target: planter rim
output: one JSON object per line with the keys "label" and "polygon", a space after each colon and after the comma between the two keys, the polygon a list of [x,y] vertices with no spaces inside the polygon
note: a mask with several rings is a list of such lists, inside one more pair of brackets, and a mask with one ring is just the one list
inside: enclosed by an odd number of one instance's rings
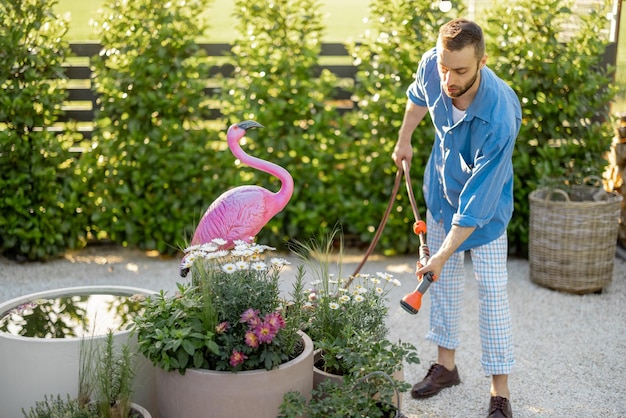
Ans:
{"label": "planter rim", "polygon": [[[236,372],[228,371],[219,371],[208,369],[187,368],[186,373],[198,374],[233,375],[253,376],[259,374],[275,373],[279,370],[282,370],[291,367],[303,357],[309,356],[314,351],[312,339],[305,333],[301,331],[297,331],[304,341],[304,349],[300,354],[293,359],[285,363],[280,364],[278,367],[270,370],[263,369],[240,371]],[[178,370],[172,370],[166,373],[179,373]],[[159,371],[164,372],[164,370],[159,368]]]}
{"label": "planter rim", "polygon": [[[64,295],[109,294],[119,295],[138,294],[150,295],[158,293],[152,290],[137,287],[118,285],[93,285],[89,286],[78,286],[53,289],[32,293],[14,298],[0,303],[0,317],[3,317],[10,310],[22,304],[33,300],[46,298],[57,297]],[[61,344],[65,341],[79,340],[84,337],[45,338],[37,338],[13,335],[0,331],[0,337],[6,339],[26,341],[34,343]],[[115,331],[116,334],[130,333],[131,329]],[[89,338],[101,338],[106,336],[104,335],[100,336],[96,335]]]}
{"label": "planter rim", "polygon": [[143,418],[152,418],[152,416],[150,412],[144,407],[143,406],[133,402],[132,401],[130,405],[133,410],[134,410],[140,414],[141,414]]}

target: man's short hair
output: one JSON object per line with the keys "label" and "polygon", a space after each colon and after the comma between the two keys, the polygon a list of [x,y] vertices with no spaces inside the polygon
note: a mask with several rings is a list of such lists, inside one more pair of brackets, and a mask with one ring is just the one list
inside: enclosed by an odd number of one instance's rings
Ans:
{"label": "man's short hair", "polygon": [[485,44],[482,30],[479,25],[469,20],[462,18],[457,18],[443,25],[439,31],[439,40],[445,49],[451,51],[458,51],[463,49],[468,46],[473,45],[475,49],[475,54],[478,60],[482,59],[485,53]]}

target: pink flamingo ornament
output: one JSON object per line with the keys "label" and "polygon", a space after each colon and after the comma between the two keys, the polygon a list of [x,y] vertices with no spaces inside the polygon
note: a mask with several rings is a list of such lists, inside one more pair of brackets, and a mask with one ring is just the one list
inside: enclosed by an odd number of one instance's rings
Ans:
{"label": "pink flamingo ornament", "polygon": [[[273,163],[246,154],[238,143],[245,135],[247,130],[264,127],[256,121],[248,120],[231,125],[227,132],[227,143],[234,156],[239,159],[242,163],[277,177],[281,182],[281,187],[279,191],[274,193],[262,187],[254,185],[246,185],[237,187],[227,191],[218,197],[208,208],[198,224],[191,242],[192,246],[210,242],[215,239],[223,239],[226,243],[221,247],[225,249],[234,247],[234,241],[241,240],[249,243],[267,223],[286,206],[293,193],[294,185],[292,177],[287,170]],[[180,273],[184,278],[189,270],[185,256],[182,261]]]}

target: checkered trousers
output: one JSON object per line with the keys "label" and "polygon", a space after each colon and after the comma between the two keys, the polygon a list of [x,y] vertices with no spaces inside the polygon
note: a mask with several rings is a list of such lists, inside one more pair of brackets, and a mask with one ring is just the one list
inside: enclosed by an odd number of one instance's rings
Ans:
{"label": "checkered trousers", "polygon": [[[507,291],[507,238],[506,233],[488,244],[470,250],[475,277],[478,282],[479,324],[482,352],[481,364],[486,375],[509,375],[514,364],[511,319]],[[429,288],[431,299],[430,328],[426,339],[444,348],[455,349],[459,346],[460,319],[465,284],[464,253],[460,251],[448,259],[438,279]],[[431,254],[437,253],[445,238],[445,231],[442,224],[438,224],[428,211],[427,216],[428,231],[427,239]]]}

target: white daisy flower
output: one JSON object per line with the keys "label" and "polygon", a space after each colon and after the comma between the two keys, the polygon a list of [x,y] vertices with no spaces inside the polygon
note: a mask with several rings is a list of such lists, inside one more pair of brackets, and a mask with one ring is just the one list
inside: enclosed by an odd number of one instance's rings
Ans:
{"label": "white daisy flower", "polygon": [[255,261],[257,262],[253,262],[251,265],[252,270],[259,271],[263,271],[267,270],[267,266],[264,262],[260,261]]}
{"label": "white daisy flower", "polygon": [[284,267],[282,266],[287,265],[291,264],[290,262],[283,258],[271,258],[270,260],[271,264],[277,267]]}
{"label": "white daisy flower", "polygon": [[237,271],[237,266],[233,263],[227,263],[222,266],[222,271],[228,274],[231,274]]}
{"label": "white daisy flower", "polygon": [[215,238],[210,241],[213,243],[217,246],[222,246],[227,244],[227,242],[225,239],[219,238]]}
{"label": "white daisy flower", "polygon": [[184,248],[184,253],[187,253],[199,250],[200,246],[201,245],[193,245],[191,246],[190,246],[185,249]]}

